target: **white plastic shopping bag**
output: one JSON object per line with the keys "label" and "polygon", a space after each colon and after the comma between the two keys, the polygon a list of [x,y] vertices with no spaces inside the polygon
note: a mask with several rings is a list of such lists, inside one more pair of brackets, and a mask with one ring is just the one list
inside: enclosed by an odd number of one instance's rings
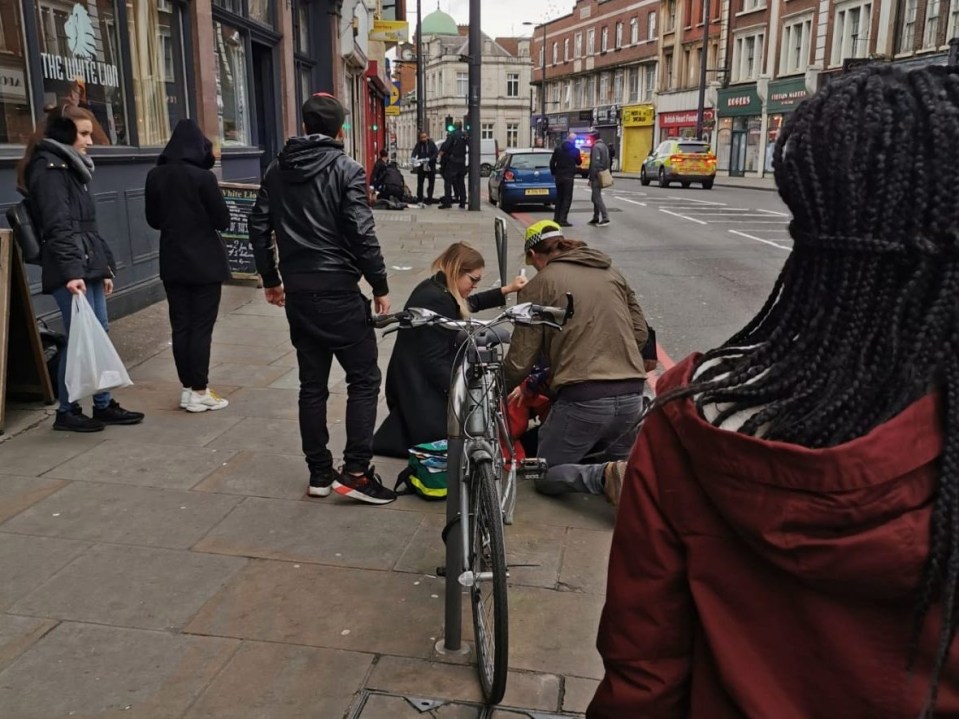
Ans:
{"label": "white plastic shopping bag", "polygon": [[66,384],[69,402],[74,402],[86,397],[115,388],[128,386],[132,384],[124,365],[84,294],[73,294],[72,311],[66,357]]}

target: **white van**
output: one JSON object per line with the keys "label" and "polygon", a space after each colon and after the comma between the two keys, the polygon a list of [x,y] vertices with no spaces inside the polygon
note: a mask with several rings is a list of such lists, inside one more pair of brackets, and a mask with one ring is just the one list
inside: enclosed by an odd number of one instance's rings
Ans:
{"label": "white van", "polygon": [[[499,155],[498,141],[494,139],[480,139],[480,146],[481,150],[480,157],[480,171],[481,177],[489,177],[498,159]],[[469,166],[469,151],[467,147],[467,166]]]}

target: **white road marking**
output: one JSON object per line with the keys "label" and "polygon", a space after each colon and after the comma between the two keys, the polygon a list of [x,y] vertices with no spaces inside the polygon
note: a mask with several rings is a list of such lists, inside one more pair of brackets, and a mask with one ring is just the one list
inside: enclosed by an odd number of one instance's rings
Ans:
{"label": "white road marking", "polygon": [[733,223],[742,222],[749,225],[758,224],[773,224],[777,225],[788,224],[788,221],[784,220],[755,220],[738,218],[735,219],[710,220],[710,223]]}
{"label": "white road marking", "polygon": [[647,206],[646,203],[631,199],[626,197],[618,196],[613,196],[618,200],[640,206],[645,207]]}
{"label": "white road marking", "polygon": [[730,233],[755,241],[772,246],[785,251],[790,252],[792,248],[784,246],[773,241],[760,238],[738,230],[729,230]]}
{"label": "white road marking", "polygon": [[680,214],[676,213],[661,207],[660,212],[684,219],[703,225],[709,224],[705,221],[697,219]]}

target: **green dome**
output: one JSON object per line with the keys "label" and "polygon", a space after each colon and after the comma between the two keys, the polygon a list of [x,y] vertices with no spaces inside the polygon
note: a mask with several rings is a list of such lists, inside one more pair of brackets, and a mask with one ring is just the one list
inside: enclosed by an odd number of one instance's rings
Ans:
{"label": "green dome", "polygon": [[433,35],[446,36],[459,36],[459,29],[453,17],[437,8],[437,10],[424,17],[422,23],[422,34],[425,36]]}

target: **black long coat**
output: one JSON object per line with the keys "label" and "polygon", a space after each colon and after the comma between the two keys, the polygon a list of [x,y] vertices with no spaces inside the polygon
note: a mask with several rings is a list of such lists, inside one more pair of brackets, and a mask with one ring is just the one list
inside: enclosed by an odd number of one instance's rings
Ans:
{"label": "black long coat", "polygon": [[[373,450],[376,455],[406,458],[408,447],[421,443],[445,439],[447,435],[447,408],[450,377],[456,352],[455,333],[441,328],[421,327],[399,331],[387,371],[386,396],[389,414],[374,436]],[[440,273],[418,284],[405,306],[425,308],[451,318],[459,317],[459,306],[446,287],[445,277]],[[499,287],[470,295],[467,300],[471,313],[505,305],[505,298]]]}
{"label": "black long coat", "polygon": [[156,165],[148,174],[145,190],[146,218],[149,226],[160,230],[160,277],[165,282],[194,285],[224,282],[230,278],[226,247],[216,230],[226,230],[230,223],[229,210],[221,193],[216,176],[209,170],[213,165],[212,147],[193,120],[180,120]]}

